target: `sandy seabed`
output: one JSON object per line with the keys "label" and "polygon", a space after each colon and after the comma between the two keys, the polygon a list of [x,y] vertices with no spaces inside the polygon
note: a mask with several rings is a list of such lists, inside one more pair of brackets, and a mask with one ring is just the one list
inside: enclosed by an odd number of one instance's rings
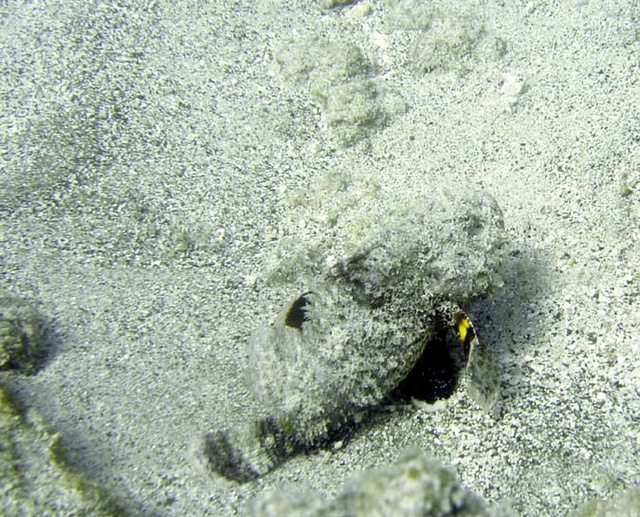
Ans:
{"label": "sandy seabed", "polygon": [[[520,515],[563,515],[592,497],[607,498],[640,484],[640,349],[636,327],[640,325],[640,7],[636,1],[470,2],[368,1],[331,9],[315,1],[102,2],[10,1],[0,5],[1,128],[0,225],[1,287],[5,292],[31,300],[56,324],[56,346],[37,375],[7,377],[12,391],[61,435],[70,464],[141,515],[235,515],[262,490],[283,484],[304,486],[331,497],[355,471],[394,462],[407,446],[417,446],[455,468],[463,485],[493,504],[508,504]],[[278,301],[261,298],[260,277],[284,240],[321,240],[324,232],[343,237],[364,213],[388,212],[430,190],[461,191],[473,188],[489,192],[503,209],[508,252],[501,270],[502,286],[489,297],[466,305],[481,338],[492,345],[502,370],[502,418],[491,419],[458,393],[439,412],[405,411],[362,428],[340,449],[295,457],[254,482],[239,486],[203,470],[196,444],[206,431],[243,422],[261,409],[245,374],[249,334],[281,309]]]}

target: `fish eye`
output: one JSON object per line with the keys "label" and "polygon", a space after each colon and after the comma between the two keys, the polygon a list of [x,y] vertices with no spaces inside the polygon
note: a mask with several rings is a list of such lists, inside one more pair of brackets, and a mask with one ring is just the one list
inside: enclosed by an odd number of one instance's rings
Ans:
{"label": "fish eye", "polygon": [[312,299],[309,297],[314,293],[310,292],[306,292],[294,301],[291,305],[285,317],[284,322],[286,326],[300,330],[302,330],[305,322],[309,321],[308,310],[308,306],[312,304]]}

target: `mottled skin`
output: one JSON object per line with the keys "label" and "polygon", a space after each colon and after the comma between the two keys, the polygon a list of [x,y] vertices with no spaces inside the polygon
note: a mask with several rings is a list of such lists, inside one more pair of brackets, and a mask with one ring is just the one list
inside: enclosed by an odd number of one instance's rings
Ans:
{"label": "mottled skin", "polygon": [[[269,414],[241,428],[218,430],[207,433],[204,440],[204,457],[212,470],[230,479],[245,482],[265,473],[293,454],[328,444],[358,422],[369,409],[379,404],[410,372],[444,321],[453,321],[457,301],[463,301],[486,292],[495,282],[495,272],[500,262],[503,224],[501,211],[493,199],[485,194],[473,194],[436,202],[424,200],[371,235],[350,255],[318,273],[317,263],[296,265],[299,276],[291,286],[291,298],[272,325],[257,330],[250,343],[252,385]],[[472,353],[471,381],[475,399],[488,409],[495,403],[497,379],[495,364],[485,348]],[[300,291],[301,279],[306,288]]]}

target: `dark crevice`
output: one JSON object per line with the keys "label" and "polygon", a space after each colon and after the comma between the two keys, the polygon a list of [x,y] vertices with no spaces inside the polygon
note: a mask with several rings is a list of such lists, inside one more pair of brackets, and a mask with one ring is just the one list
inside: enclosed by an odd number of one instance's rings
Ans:
{"label": "dark crevice", "polygon": [[449,328],[443,328],[438,333],[436,338],[427,343],[423,352],[413,368],[394,392],[394,396],[398,397],[404,401],[412,398],[430,403],[449,398],[456,389],[462,368],[462,352],[459,341]]}

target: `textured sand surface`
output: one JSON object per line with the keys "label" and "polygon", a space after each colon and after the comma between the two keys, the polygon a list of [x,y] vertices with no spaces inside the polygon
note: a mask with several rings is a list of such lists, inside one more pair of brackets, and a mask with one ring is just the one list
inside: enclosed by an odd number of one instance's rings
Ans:
{"label": "textured sand surface", "polygon": [[[506,502],[521,515],[562,515],[592,497],[609,497],[640,483],[640,344],[640,8],[635,1],[499,2],[362,2],[336,10],[308,0],[101,2],[8,0],[0,5],[0,288],[39,303],[41,312],[54,320],[59,339],[45,367],[34,377],[9,377],[10,388],[26,405],[35,407],[69,450],[69,462],[142,515],[234,515],[266,487],[296,483],[332,496],[355,470],[393,463],[407,446],[418,446],[456,469],[463,485],[491,503]],[[502,418],[494,421],[457,393],[441,411],[404,410],[363,428],[339,450],[295,457],[254,483],[239,485],[209,475],[201,466],[195,444],[207,430],[240,423],[259,409],[244,376],[248,335],[280,310],[282,301],[261,299],[259,278],[283,239],[318,240],[324,232],[345,233],[363,213],[370,217],[435,190],[455,191],[472,187],[489,191],[503,210],[510,251],[502,270],[503,287],[491,297],[466,306],[480,337],[493,346],[503,372]]]}

